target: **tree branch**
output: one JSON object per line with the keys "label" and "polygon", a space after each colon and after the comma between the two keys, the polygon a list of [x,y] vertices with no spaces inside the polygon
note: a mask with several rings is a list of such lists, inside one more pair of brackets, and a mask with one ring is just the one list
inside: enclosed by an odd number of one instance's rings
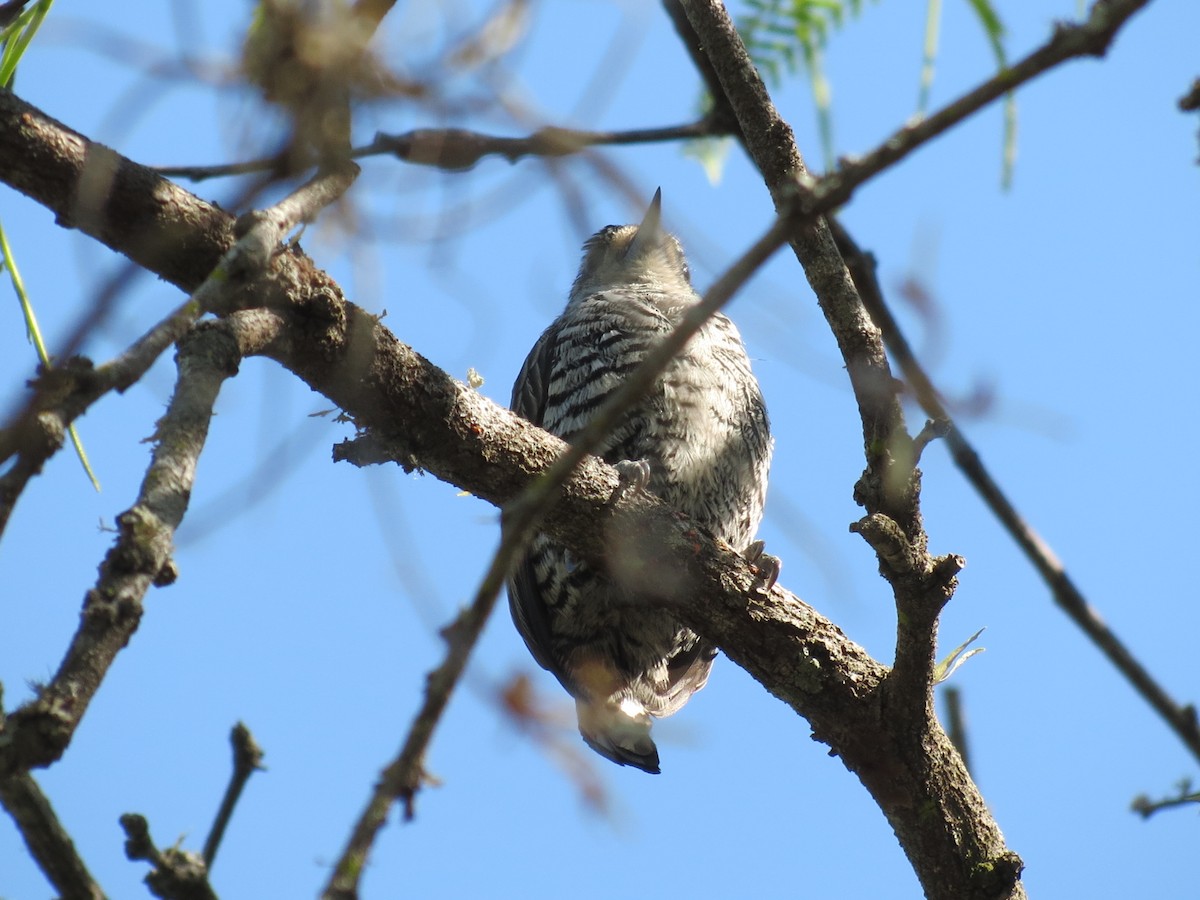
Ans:
{"label": "tree branch", "polygon": [[[31,855],[54,888],[64,897],[85,900],[103,900],[104,894],[91,875],[68,834],[61,824],[48,799],[30,774],[22,772],[0,780],[0,803],[11,816]],[[0,731],[3,731],[4,717],[2,703],[0,703]]]}
{"label": "tree branch", "polygon": [[[592,147],[630,145],[690,139],[727,133],[714,117],[709,116],[683,125],[621,131],[596,131],[545,127],[525,137],[502,137],[458,128],[418,129],[395,135],[378,132],[371,143],[352,149],[349,156],[356,159],[389,154],[402,161],[452,171],[470,170],[487,156],[499,156],[513,164],[524,157],[558,158],[575,154]],[[276,155],[237,163],[206,166],[164,166],[154,168],[161,175],[199,181],[209,178],[280,170],[284,157]]]}
{"label": "tree branch", "polygon": [[96,369],[84,358],[70,358],[66,364],[40,373],[24,409],[0,431],[0,465],[16,454],[18,460],[0,479],[0,535],[4,531],[16,503],[31,478],[39,474],[45,462],[62,447],[66,429],[94,403],[113,389],[122,392],[141,378],[166,348],[176,342],[202,314],[217,306],[219,297],[248,272],[267,268],[284,237],[297,226],[313,220],[318,212],[344,194],[358,174],[358,166],[350,163],[319,173],[272,207],[245,215],[234,225],[238,239],[187,301],[156,325],[117,358]]}
{"label": "tree branch", "polygon": [[181,345],[178,357],[179,375],[174,395],[156,433],[157,444],[135,505],[118,517],[118,538],[100,568],[100,578],[85,598],[79,627],[53,679],[39,691],[36,698],[17,709],[6,721],[0,750],[0,778],[50,763],[60,758],[116,655],[128,642],[140,623],[144,597],[151,585],[166,585],[176,577],[171,558],[173,533],[184,515],[190,495],[197,459],[204,444],[215,398],[222,382],[237,371],[238,362],[247,352],[258,351],[279,335],[271,314],[259,312],[239,314],[221,322],[199,324]]}
{"label": "tree branch", "polygon": [[833,222],[834,236],[874,321],[880,326],[888,347],[918,403],[945,439],[956,465],[1050,588],[1052,599],[1084,633],[1141,696],[1163,718],[1196,759],[1200,761],[1200,729],[1194,704],[1181,705],[1161,686],[1083,596],[1052,549],[1019,512],[987,468],[979,454],[955,422],[932,381],[920,363],[886,303],[875,274],[873,258],[861,250],[846,231]]}
{"label": "tree branch", "polygon": [[208,879],[208,872],[203,860],[196,854],[173,847],[160,851],[151,838],[147,820],[139,814],[123,814],[119,821],[126,834],[125,850],[127,858],[132,861],[143,860],[151,863],[153,867],[144,880],[152,893],[163,900],[217,900],[217,896]]}
{"label": "tree branch", "polygon": [[[562,500],[548,513],[540,529],[604,570],[603,548],[614,533],[626,537],[647,556],[645,569],[670,583],[646,580],[645,591],[656,602],[673,605],[681,621],[713,640],[766,687],[808,719],[817,738],[830,744],[873,792],[914,858],[938,862],[921,866],[922,878],[937,877],[960,897],[1002,896],[1015,880],[1020,861],[1003,849],[997,833],[977,824],[990,820],[957,755],[938,729],[919,717],[896,724],[896,707],[885,699],[885,670],[828,621],[779,587],[764,596],[748,563],[645,492],[629,492],[616,504],[608,503],[617,481],[615,470],[590,457],[564,486]],[[230,292],[227,307],[268,306],[271,334],[257,345],[349,413],[360,427],[375,432],[408,468],[419,466],[499,507],[510,502],[565,452],[566,445],[450,378],[399,341],[373,317],[345,301],[336,285],[295,250],[275,257],[273,270]],[[139,551],[146,564],[133,574],[128,606],[118,606],[112,624],[84,615],[99,633],[80,635],[59,672],[79,689],[77,706],[63,711],[40,698],[14,714],[7,747],[0,750],[0,772],[47,763],[57,756],[95,689],[95,677],[134,631],[143,592],[169,550],[169,529],[155,552]],[[219,213],[159,179],[158,191],[177,196],[176,209],[187,210],[203,225],[180,240],[180,253],[191,258],[218,259],[233,228]],[[25,133],[26,153],[39,152],[39,138],[78,153],[55,163],[61,176],[81,170],[88,147],[81,138],[63,143],[43,118],[8,95],[0,95],[0,147],[14,140],[4,126],[6,113],[40,122],[38,134]],[[41,182],[30,169],[18,166],[22,187],[42,203],[67,202],[74,189]],[[112,241],[115,230],[100,216],[80,224],[96,236]],[[115,159],[127,185],[145,178],[131,162]],[[165,259],[162,268],[176,278],[184,271],[179,262]],[[192,291],[208,272],[198,272],[180,287]],[[101,212],[136,200],[111,200],[96,205]],[[0,152],[0,179],[7,179],[9,157]],[[132,535],[123,535],[118,547],[137,548]],[[834,280],[848,282],[839,258]],[[174,233],[187,230],[177,222],[163,225]],[[244,315],[231,317],[223,328],[245,321]],[[56,711],[65,716],[61,727],[54,726]],[[864,314],[863,328],[875,333]]]}
{"label": "tree branch", "polygon": [[833,200],[836,207],[847,201],[857,186],[899,161],[921,145],[942,134],[996,100],[1058,65],[1075,58],[1104,55],[1120,30],[1131,16],[1147,4],[1150,0],[1098,0],[1093,5],[1088,19],[1080,24],[1058,23],[1047,43],[933,114],[901,128],[870,152],[862,156],[842,161],[838,170],[827,174],[812,185],[811,202]]}
{"label": "tree branch", "polygon": [[254,772],[262,769],[263,752],[246,726],[239,721],[231,731],[230,740],[233,750],[233,767],[230,780],[202,851],[202,856],[206,870],[211,871],[215,857],[237,802],[246,784]]}
{"label": "tree branch", "polygon": [[[871,321],[823,218],[794,234],[792,243],[845,360],[862,421],[867,468],[855,489],[855,498],[868,513],[854,528],[875,548],[881,572],[892,586],[898,612],[895,666],[882,685],[879,710],[888,774],[881,778],[879,745],[834,744],[846,765],[857,773],[889,819],[929,897],[1024,896],[1019,880],[1021,861],[1005,847],[1001,834],[933,713],[931,688],[938,614],[952,594],[961,560],[956,557],[930,558],[919,508],[920,478],[879,331]],[[780,118],[724,7],[714,0],[683,0],[682,6],[738,120],[745,148],[762,175],[779,210],[798,202],[803,211],[811,210],[803,191],[812,184],[789,126]],[[901,772],[922,773],[900,803],[894,789]],[[929,808],[937,808],[942,830],[928,828]]]}

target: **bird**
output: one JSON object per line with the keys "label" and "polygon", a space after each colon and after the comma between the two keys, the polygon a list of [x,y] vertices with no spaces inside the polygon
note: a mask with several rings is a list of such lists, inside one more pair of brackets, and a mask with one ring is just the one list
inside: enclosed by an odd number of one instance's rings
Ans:
{"label": "bird", "polygon": [[[680,623],[670,611],[639,603],[636,574],[603,574],[546,535],[537,534],[507,582],[511,618],[536,662],[554,675],[575,700],[580,733],[588,746],[609,760],[657,775],[661,771],[658,750],[651,736],[651,720],[675,714],[706,684],[717,651],[713,644]],[[738,330],[729,317],[713,315],[612,430],[597,455],[618,468],[624,490],[632,484],[647,489],[761,567],[773,584],[779,561],[762,553],[762,543],[753,539],[763,515],[773,441],[763,396]],[[513,388],[511,409],[523,418],[570,442],[607,398],[634,371],[650,349],[677,326],[688,309],[700,303],[680,241],[662,227],[660,188],[639,225],[605,226],[584,243],[582,261],[563,311],[542,334],[523,364]]]}

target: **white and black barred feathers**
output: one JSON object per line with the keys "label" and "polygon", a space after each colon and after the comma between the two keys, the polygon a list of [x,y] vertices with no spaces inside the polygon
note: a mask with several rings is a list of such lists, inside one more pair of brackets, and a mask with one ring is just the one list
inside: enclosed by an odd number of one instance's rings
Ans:
{"label": "white and black barred feathers", "polygon": [[[650,733],[651,718],[675,714],[707,680],[716,649],[663,611],[629,602],[637,596],[636,578],[606,578],[551,540],[539,535],[509,583],[510,610],[533,656],[576,698],[580,730],[587,744],[608,759],[657,774],[660,760]],[[599,455],[610,463],[645,460],[651,473],[648,489],[741,552],[751,543],[762,516],[772,444],[764,402],[737,329],[729,319],[717,314],[703,327],[611,434]],[[678,240],[660,229],[659,194],[640,225],[605,227],[585,243],[583,261],[564,312],[550,325],[529,354],[513,388],[512,409],[524,418],[569,441],[642,360],[650,348],[673,330],[688,307],[698,302]]]}

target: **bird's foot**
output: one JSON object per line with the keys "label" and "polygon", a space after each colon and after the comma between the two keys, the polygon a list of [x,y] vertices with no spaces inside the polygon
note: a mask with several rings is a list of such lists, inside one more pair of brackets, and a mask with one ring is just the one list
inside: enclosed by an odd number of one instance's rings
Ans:
{"label": "bird's foot", "polygon": [[621,460],[612,465],[618,471],[619,481],[608,501],[608,506],[615,506],[624,495],[631,489],[644,489],[649,484],[651,473],[650,464],[645,460]]}
{"label": "bird's foot", "polygon": [[744,550],[742,555],[755,571],[756,577],[755,590],[762,593],[769,593],[776,582],[781,571],[782,564],[779,558],[765,553],[765,543],[761,540],[755,540]]}

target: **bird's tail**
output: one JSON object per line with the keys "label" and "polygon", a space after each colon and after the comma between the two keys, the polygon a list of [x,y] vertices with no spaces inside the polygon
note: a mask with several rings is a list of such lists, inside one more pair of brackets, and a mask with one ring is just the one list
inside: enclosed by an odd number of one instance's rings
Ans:
{"label": "bird's tail", "polygon": [[630,765],[652,774],[660,774],[658,751],[650,735],[651,718],[640,703],[627,699],[620,703],[606,702],[595,703],[577,698],[577,710],[580,732],[588,746],[604,757],[621,765]]}

